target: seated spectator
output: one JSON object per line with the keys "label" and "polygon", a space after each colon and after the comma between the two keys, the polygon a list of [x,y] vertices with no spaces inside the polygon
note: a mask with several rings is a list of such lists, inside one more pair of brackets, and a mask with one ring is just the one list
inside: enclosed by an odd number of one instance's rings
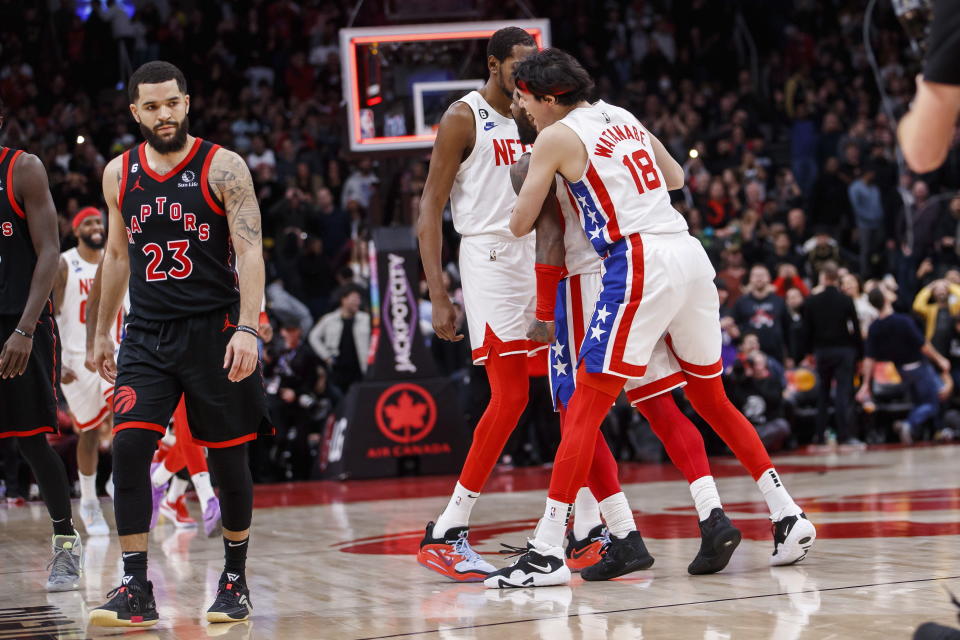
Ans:
{"label": "seated spectator", "polygon": [[740,345],[737,360],[741,362],[745,361],[755,354],[759,353],[765,355],[767,359],[766,364],[767,368],[785,384],[786,378],[785,369],[782,363],[777,359],[762,351],[758,337],[755,333],[744,334]]}
{"label": "seated spectator", "polygon": [[862,403],[870,400],[872,396],[871,385],[875,361],[890,361],[896,366],[899,374],[910,390],[914,406],[905,420],[894,422],[894,428],[902,443],[909,444],[921,436],[924,423],[932,419],[935,433],[941,429],[939,392],[941,388],[941,382],[930,361],[934,362],[943,373],[950,373],[950,362],[935,350],[929,342],[925,340],[912,318],[904,314],[894,313],[893,304],[897,296],[884,287],[877,287],[868,294],[869,301],[879,312],[879,318],[871,325],[866,342],[862,385],[857,394],[857,401]]}
{"label": "seated spectator", "polygon": [[327,369],[320,364],[315,370],[314,383],[312,389],[303,389],[297,399],[300,411],[295,436],[292,441],[290,462],[294,479],[307,479],[311,477],[319,451],[327,421],[333,415],[343,398],[343,394],[338,387],[329,383]]}
{"label": "seated spectator", "polygon": [[756,352],[734,365],[733,373],[727,378],[728,395],[733,403],[754,426],[768,451],[776,451],[782,449],[789,439],[791,432],[790,426],[784,417],[784,405],[783,394],[785,386],[784,382],[771,372],[768,366],[768,358],[760,352]]}
{"label": "seated spectator", "polygon": [[362,379],[366,371],[370,340],[370,314],[360,310],[362,300],[360,288],[354,285],[347,285],[339,290],[339,309],[322,316],[309,334],[309,341],[314,350],[330,369],[332,382],[346,393],[352,384]]}
{"label": "seated spectator", "polygon": [[256,172],[258,168],[261,164],[267,165],[272,168],[276,168],[276,159],[273,150],[267,147],[264,137],[260,135],[256,135],[252,141],[251,149],[247,157],[247,163],[251,172]]}

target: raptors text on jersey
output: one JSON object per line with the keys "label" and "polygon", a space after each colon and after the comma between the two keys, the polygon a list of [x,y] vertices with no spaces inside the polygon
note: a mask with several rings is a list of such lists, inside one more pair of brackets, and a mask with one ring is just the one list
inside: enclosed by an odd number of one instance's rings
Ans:
{"label": "raptors text on jersey", "polygon": [[123,154],[119,204],[127,235],[130,264],[130,290],[131,312],[132,316],[161,321],[205,313],[235,304],[239,298],[231,239],[223,205],[209,187],[208,178],[209,167],[219,146],[196,137],[188,154],[178,166],[165,174],[154,172],[146,161],[145,143]]}

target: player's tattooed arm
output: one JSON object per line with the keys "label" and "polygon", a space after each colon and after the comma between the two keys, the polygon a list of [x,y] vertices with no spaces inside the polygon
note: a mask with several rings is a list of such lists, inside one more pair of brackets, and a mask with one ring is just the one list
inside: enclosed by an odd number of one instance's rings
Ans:
{"label": "player's tattooed arm", "polygon": [[[236,267],[240,291],[240,312],[238,324],[257,329],[264,292],[265,272],[262,249],[261,214],[249,168],[241,156],[232,151],[219,148],[211,163],[208,178],[210,184],[220,196],[223,203],[234,249],[236,253]],[[224,369],[228,369],[227,378],[235,383],[244,379],[255,371],[258,361],[258,342],[250,332],[235,331],[227,347],[223,364]]]}
{"label": "player's tattooed arm", "polygon": [[216,153],[209,170],[208,182],[216,191],[224,204],[231,235],[234,239],[235,247],[239,253],[244,246],[261,252],[261,216],[253,182],[249,169],[243,158],[234,152],[221,148]]}

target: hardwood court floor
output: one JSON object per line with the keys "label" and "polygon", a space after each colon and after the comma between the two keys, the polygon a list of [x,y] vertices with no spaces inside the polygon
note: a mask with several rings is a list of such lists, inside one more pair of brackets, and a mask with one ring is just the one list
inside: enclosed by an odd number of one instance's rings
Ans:
{"label": "hardwood court floor", "polygon": [[[927,620],[957,624],[944,587],[960,593],[960,446],[941,446],[834,454],[811,452],[778,457],[775,461],[792,492],[818,527],[818,542],[809,558],[795,567],[771,568],[766,564],[772,545],[766,513],[754,484],[731,458],[711,460],[728,513],[745,536],[728,569],[716,576],[692,577],[684,570],[698,547],[696,521],[687,488],[677,472],[667,465],[625,465],[621,475],[656,564],[652,569],[609,583],[584,583],[577,577],[570,586],[525,590],[490,591],[477,584],[453,584],[418,566],[413,556],[424,526],[443,506],[453,478],[435,478],[258,487],[249,569],[255,615],[250,622],[225,626],[201,624],[201,613],[212,600],[222,558],[222,542],[161,524],[151,541],[150,568],[160,607],[161,623],[145,633],[85,628],[86,608],[99,603],[118,580],[119,547],[115,538],[87,539],[86,579],[79,592],[47,595],[42,589],[48,553],[48,522],[43,507],[0,508],[0,639],[159,638],[371,639],[375,638],[458,639],[638,639],[757,640],[910,638],[916,625]],[[500,540],[520,545],[542,511],[548,470],[498,472],[474,511],[473,539],[496,565],[505,563],[494,554]]]}

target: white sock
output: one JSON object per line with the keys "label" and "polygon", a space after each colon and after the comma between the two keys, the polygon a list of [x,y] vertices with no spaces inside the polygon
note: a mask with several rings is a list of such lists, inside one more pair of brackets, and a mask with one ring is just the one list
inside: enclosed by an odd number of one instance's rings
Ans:
{"label": "white sock", "polygon": [[548,498],[546,504],[544,515],[540,520],[535,530],[534,539],[537,543],[551,547],[562,546],[565,535],[570,514],[573,508],[573,504],[564,503]]}
{"label": "white sock", "polygon": [[698,514],[699,521],[706,521],[714,508],[722,508],[722,504],[719,497],[715,481],[712,476],[704,476],[692,482],[689,486]]}
{"label": "white sock", "polygon": [[602,525],[598,503],[592,493],[587,487],[583,487],[578,491],[575,502],[573,532],[575,537],[579,540],[586,538],[592,529],[599,525]]}
{"label": "white sock", "polygon": [[468,526],[471,511],[479,495],[479,492],[472,492],[457,482],[453,493],[444,511],[438,518],[434,526],[433,535],[438,538],[446,534],[450,528]]}
{"label": "white sock", "polygon": [[151,477],[151,481],[154,487],[159,488],[168,482],[174,476],[174,472],[170,471],[161,463],[154,471]]}
{"label": "white sock", "polygon": [[97,501],[96,482],[96,473],[90,475],[86,475],[78,471],[81,497],[82,502]]}
{"label": "white sock", "polygon": [[215,498],[215,494],[211,484],[209,472],[200,472],[191,476],[192,481],[197,494],[198,499],[201,505],[201,510],[205,510],[209,500]]}
{"label": "white sock", "polygon": [[114,487],[113,474],[112,471],[107,481],[105,486],[105,490],[109,497],[113,500],[114,494]]}
{"label": "white sock", "polygon": [[599,504],[599,508],[610,534],[622,539],[626,537],[629,532],[637,530],[633,515],[623,491],[603,499]]}
{"label": "white sock", "polygon": [[803,511],[793,500],[784,487],[781,478],[772,466],[765,471],[757,481],[758,486],[766,502],[771,515],[778,518],[799,514]]}
{"label": "white sock", "polygon": [[175,476],[171,481],[170,487],[167,492],[166,497],[167,502],[171,504],[175,503],[185,492],[189,484],[188,481]]}

